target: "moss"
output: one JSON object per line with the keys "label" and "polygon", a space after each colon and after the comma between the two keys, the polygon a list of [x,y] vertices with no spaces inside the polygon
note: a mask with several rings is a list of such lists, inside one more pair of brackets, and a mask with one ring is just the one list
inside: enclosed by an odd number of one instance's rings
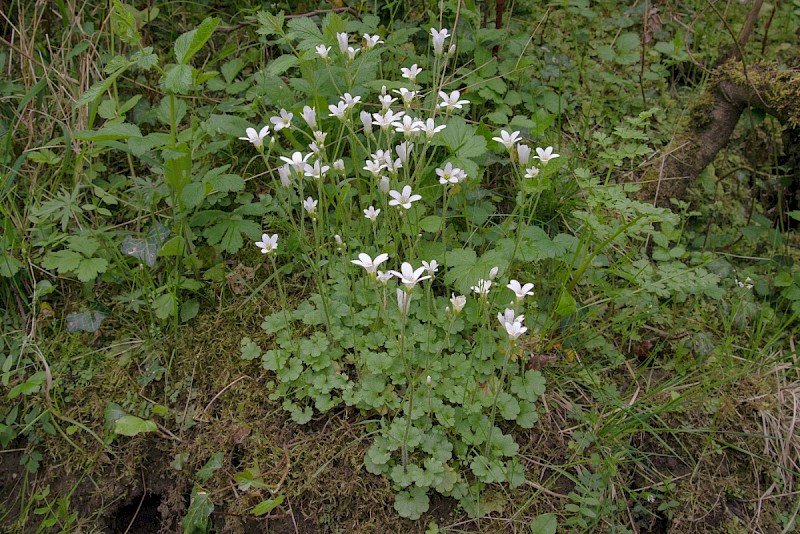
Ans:
{"label": "moss", "polygon": [[727,80],[737,85],[753,88],[764,96],[764,101],[778,114],[780,119],[784,120],[793,128],[800,126],[800,70],[788,68],[782,69],[777,64],[770,62],[760,63],[747,67],[746,72],[741,62],[737,61],[729,61],[718,68],[715,73],[715,77],[719,80]]}

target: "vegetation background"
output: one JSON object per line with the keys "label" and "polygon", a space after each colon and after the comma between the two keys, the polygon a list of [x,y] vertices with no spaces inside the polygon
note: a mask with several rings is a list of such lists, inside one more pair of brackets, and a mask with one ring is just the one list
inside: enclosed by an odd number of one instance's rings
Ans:
{"label": "vegetation background", "polygon": [[[710,95],[727,57],[745,72],[765,64],[786,79],[785,94],[797,94],[800,50],[800,1],[605,1],[279,2],[28,2],[7,0],[0,11],[0,301],[3,337],[0,341],[0,523],[4,531],[123,532],[797,532],[800,509],[800,374],[796,347],[800,309],[797,114],[776,118],[756,107],[745,109],[725,147],[680,197],[655,208],[647,175],[685,132],[708,123]],[[374,112],[382,83],[401,88],[399,68],[422,64],[419,111],[434,110],[438,89],[459,90],[469,105],[446,116],[446,128],[405,178],[423,191],[420,205],[373,228],[361,217],[362,202],[379,198],[361,170],[371,138],[357,115],[341,124],[322,111],[342,95],[341,81]],[[375,292],[350,261],[363,252],[390,252],[392,269],[438,255],[443,271],[415,295],[407,324],[431,332],[405,361],[406,318],[397,323],[393,289],[383,316],[366,305]],[[303,190],[280,189],[278,156],[305,149],[302,107],[314,103],[353,184],[305,185],[322,203],[318,220],[300,208]],[[528,335],[510,340],[493,320],[511,293],[490,301],[472,297],[459,319],[443,311],[453,293],[466,293],[499,265],[496,293],[514,278],[537,284],[526,310]],[[495,140],[501,131],[518,131],[532,147],[554,146],[559,155],[531,179],[516,154]],[[413,360],[441,352],[453,329],[470,360],[438,366]],[[437,184],[434,169],[448,160],[466,171],[469,180],[450,189]],[[430,29],[449,28],[458,47],[447,60],[430,49]],[[381,380],[368,399],[366,380],[336,385],[326,380],[352,367]],[[442,388],[453,375],[472,387],[473,405],[452,400]],[[336,33],[344,30],[359,51],[352,63],[339,55]],[[261,151],[240,137],[266,124],[274,128]],[[264,232],[280,234],[277,252],[266,256],[254,245]],[[379,34],[385,54],[369,56],[362,34]],[[477,414],[473,426],[449,423],[449,411]],[[275,129],[281,109],[294,112],[293,129]],[[314,52],[318,44],[333,46],[331,67]],[[362,365],[357,337],[375,343]]]}

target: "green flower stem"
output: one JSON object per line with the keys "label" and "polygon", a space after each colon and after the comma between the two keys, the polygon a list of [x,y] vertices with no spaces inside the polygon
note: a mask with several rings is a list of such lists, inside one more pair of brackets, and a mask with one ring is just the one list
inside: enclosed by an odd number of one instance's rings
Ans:
{"label": "green flower stem", "polygon": [[514,345],[514,341],[509,338],[500,379],[497,385],[493,400],[490,416],[490,420],[489,431],[486,444],[484,451],[484,455],[488,458],[491,445],[491,441],[496,413],[497,401],[499,397],[499,393],[502,391],[506,376],[510,359]]}

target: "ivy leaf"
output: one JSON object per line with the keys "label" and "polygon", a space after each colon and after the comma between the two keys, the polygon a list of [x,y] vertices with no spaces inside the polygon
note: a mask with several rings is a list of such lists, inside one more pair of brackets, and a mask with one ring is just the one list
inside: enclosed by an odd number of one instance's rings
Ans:
{"label": "ivy leaf", "polygon": [[151,228],[144,238],[137,238],[130,236],[126,236],[121,245],[120,249],[123,254],[130,255],[146,263],[147,267],[154,267],[158,255],[158,251],[165,242],[171,233],[169,229],[157,221]]}
{"label": "ivy leaf", "polygon": [[157,432],[157,428],[156,423],[151,420],[145,420],[133,415],[123,415],[116,420],[114,426],[114,431],[116,434],[128,436],[135,436],[141,433]]}
{"label": "ivy leaf", "polygon": [[426,488],[418,487],[414,487],[406,491],[402,491],[398,493],[395,499],[394,507],[401,517],[415,520],[420,518],[422,514],[428,511],[429,507],[429,500]]}
{"label": "ivy leaf", "polygon": [[210,517],[214,510],[214,505],[205,491],[200,491],[196,488],[194,488],[191,495],[189,508],[181,523],[184,534],[204,534],[210,531],[211,523]]}
{"label": "ivy leaf", "polygon": [[79,331],[83,331],[93,333],[99,329],[104,319],[108,317],[108,313],[97,310],[81,312],[75,312],[68,314],[66,318],[67,324],[67,329],[70,333]]}
{"label": "ivy leaf", "polygon": [[222,452],[215,452],[202,468],[197,471],[196,476],[197,479],[202,482],[206,482],[210,479],[214,472],[222,467],[222,461],[224,456]]}

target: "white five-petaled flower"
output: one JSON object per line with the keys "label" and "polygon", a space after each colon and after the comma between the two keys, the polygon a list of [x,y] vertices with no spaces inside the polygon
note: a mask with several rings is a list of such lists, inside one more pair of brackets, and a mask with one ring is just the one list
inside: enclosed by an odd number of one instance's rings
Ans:
{"label": "white five-petaled flower", "polygon": [[389,195],[393,198],[389,202],[389,206],[400,206],[407,210],[411,208],[413,202],[422,199],[421,195],[416,194],[412,194],[412,190],[409,185],[405,185],[401,192],[394,190],[390,190]]}
{"label": "white five-petaled flower", "polygon": [[515,293],[517,300],[522,300],[526,296],[534,296],[534,292],[531,290],[535,287],[533,283],[528,283],[521,285],[519,281],[515,280],[511,280],[507,287]]}
{"label": "white five-petaled flower", "polygon": [[306,105],[303,109],[301,116],[306,122],[312,130],[317,130],[316,109]]}
{"label": "white five-petaled flower", "polygon": [[502,324],[503,325],[508,335],[510,340],[515,340],[517,339],[528,330],[527,327],[523,326],[521,322],[507,322]]}
{"label": "white five-petaled flower", "polygon": [[262,241],[256,242],[255,245],[260,248],[263,254],[268,254],[277,248],[278,244],[278,235],[274,233],[271,237],[267,234],[262,234]]}
{"label": "white five-petaled flower", "polygon": [[406,67],[401,68],[402,77],[407,79],[413,83],[417,82],[416,81],[416,77],[423,71],[417,64],[413,64],[410,68],[404,68]]}
{"label": "white five-petaled flower", "polygon": [[428,262],[423,260],[422,265],[425,270],[430,277],[434,277],[435,273],[438,272],[438,263],[435,259]]}
{"label": "white five-petaled flower", "polygon": [[304,209],[312,216],[316,215],[317,204],[318,206],[318,201],[309,196],[305,201],[304,199],[303,205]]}
{"label": "white five-petaled flower", "polygon": [[400,279],[400,282],[405,286],[407,291],[410,291],[419,282],[431,278],[430,275],[422,276],[426,269],[423,265],[415,270],[409,262],[403,262],[401,266],[401,271],[390,271],[391,274]]}
{"label": "white five-petaled flower", "polygon": [[537,155],[533,157],[541,161],[542,165],[546,165],[549,161],[556,158],[560,156],[559,154],[553,152],[553,147],[549,145],[546,149],[542,149],[538,147],[536,149]]}
{"label": "white five-petaled flower", "polygon": [[501,324],[505,323],[514,322],[522,323],[524,320],[524,315],[516,316],[514,310],[506,308],[504,312],[498,312],[497,318]]}
{"label": "white five-petaled flower", "polygon": [[373,222],[376,222],[378,216],[381,210],[382,209],[377,209],[373,206],[369,206],[368,208],[363,210],[365,217],[366,218]]}
{"label": "white five-petaled flower", "polygon": [[363,36],[365,44],[365,48],[370,49],[374,48],[378,44],[384,43],[384,41],[380,40],[380,36],[377,34],[371,36],[367,33],[364,33]]}
{"label": "white five-petaled flower", "polygon": [[276,132],[284,128],[290,128],[294,114],[284,109],[280,109],[280,116],[274,116],[269,119],[273,124]]}
{"label": "white five-petaled flower", "polygon": [[388,110],[392,103],[396,102],[398,100],[390,95],[385,94],[378,97],[381,104],[383,110]]}
{"label": "white five-petaled flower", "polygon": [[339,48],[341,53],[346,54],[349,46],[348,42],[349,38],[348,34],[344,32],[337,32],[336,35]]}
{"label": "white five-petaled flower", "polygon": [[380,264],[388,260],[389,256],[385,253],[380,254],[373,259],[367,253],[358,253],[359,260],[351,260],[351,263],[363,267],[368,274],[372,275],[376,274],[377,268]]}
{"label": "white five-petaled flower", "polygon": [[253,144],[257,148],[262,147],[264,138],[269,134],[269,125],[263,127],[260,131],[256,131],[254,128],[248,127],[246,130],[246,137],[239,137],[240,140],[244,140],[248,141]]}
{"label": "white five-petaled flower", "polygon": [[391,123],[395,127],[395,131],[402,133],[406,137],[411,137],[419,133],[424,123],[419,120],[408,115],[405,115],[402,121],[398,121]]}
{"label": "white five-petaled flower", "polygon": [[735,280],[736,284],[741,288],[752,289],[754,286],[752,278],[748,276],[745,280],[746,281],[742,282],[737,278]]}
{"label": "white five-petaled flower", "polygon": [[417,93],[416,91],[412,91],[406,88],[401,88],[393,90],[394,93],[399,95],[402,99],[405,105],[410,105]]}
{"label": "white five-petaled flower", "polygon": [[385,167],[384,163],[372,160],[365,160],[365,167],[362,168],[374,176],[377,177],[380,173]]}
{"label": "white five-petaled flower", "polygon": [[492,285],[492,281],[490,280],[480,279],[477,285],[470,288],[473,292],[483,296],[489,295],[488,294]]}
{"label": "white five-petaled flower", "polygon": [[327,60],[328,59],[331,48],[330,46],[327,47],[323,44],[319,44],[315,49],[317,53],[323,60]]}
{"label": "white five-petaled flower", "polygon": [[517,151],[518,163],[523,167],[527,166],[530,160],[531,148],[527,145],[521,143],[517,145]]}
{"label": "white five-petaled flower", "polygon": [[424,131],[427,138],[430,139],[437,133],[445,129],[447,125],[441,124],[443,125],[436,126],[433,118],[428,118],[425,122],[421,122],[420,125],[421,130]]}
{"label": "white five-petaled flower", "polygon": [[537,167],[534,166],[527,169],[525,174],[524,177],[528,179],[536,178],[538,175],[540,171]]}
{"label": "white five-petaled flower", "polygon": [[341,101],[345,103],[348,108],[351,108],[361,101],[361,97],[357,96],[353,97],[351,94],[346,92],[341,98]]}
{"label": "white five-petaled flower", "polygon": [[439,91],[439,96],[443,100],[437,106],[448,110],[455,109],[462,109],[464,104],[468,104],[471,103],[467,100],[459,100],[461,95],[460,91],[456,90],[448,94],[444,91]]}
{"label": "white five-petaled flower", "polygon": [[389,109],[387,109],[383,114],[379,113],[373,113],[374,123],[378,125],[382,130],[388,129],[392,124],[400,119],[405,115],[405,111],[401,111],[396,113]]}
{"label": "white five-petaled flower", "polygon": [[402,315],[405,316],[408,314],[412,297],[412,293],[404,291],[402,288],[397,288],[397,301],[399,310]]}
{"label": "white five-petaled flower", "polygon": [[435,28],[431,28],[432,42],[432,47],[433,45],[435,55],[439,56],[443,54],[444,48],[444,40],[450,35],[448,29],[443,29],[438,32]]}
{"label": "white five-petaled flower", "polygon": [[456,184],[466,177],[466,175],[462,169],[453,167],[451,162],[447,162],[444,168],[437,168],[435,172],[439,177],[439,183],[443,185],[452,184]]}
{"label": "white five-petaled flower", "polygon": [[466,304],[467,298],[463,295],[456,296],[453,292],[450,300],[452,307],[454,313],[457,314],[461,312]]}
{"label": "white five-petaled flower", "polygon": [[304,155],[300,152],[294,152],[290,159],[284,156],[280,156],[280,159],[291,166],[298,174],[304,173],[305,169],[306,162],[312,154],[310,153]]}
{"label": "white five-petaled flower", "polygon": [[521,131],[516,131],[509,134],[506,130],[501,130],[501,133],[499,137],[493,137],[492,139],[504,145],[509,151],[513,150],[515,145],[520,139]]}
{"label": "white five-petaled flower", "polygon": [[329,115],[330,117],[334,117],[339,119],[344,120],[348,107],[344,101],[340,101],[335,105],[329,105],[328,107],[331,113]]}
{"label": "white five-petaled flower", "polygon": [[320,164],[320,161],[316,161],[313,165],[306,164],[304,170],[304,174],[306,177],[310,177],[314,179],[319,180],[325,175],[330,168],[329,166]]}

